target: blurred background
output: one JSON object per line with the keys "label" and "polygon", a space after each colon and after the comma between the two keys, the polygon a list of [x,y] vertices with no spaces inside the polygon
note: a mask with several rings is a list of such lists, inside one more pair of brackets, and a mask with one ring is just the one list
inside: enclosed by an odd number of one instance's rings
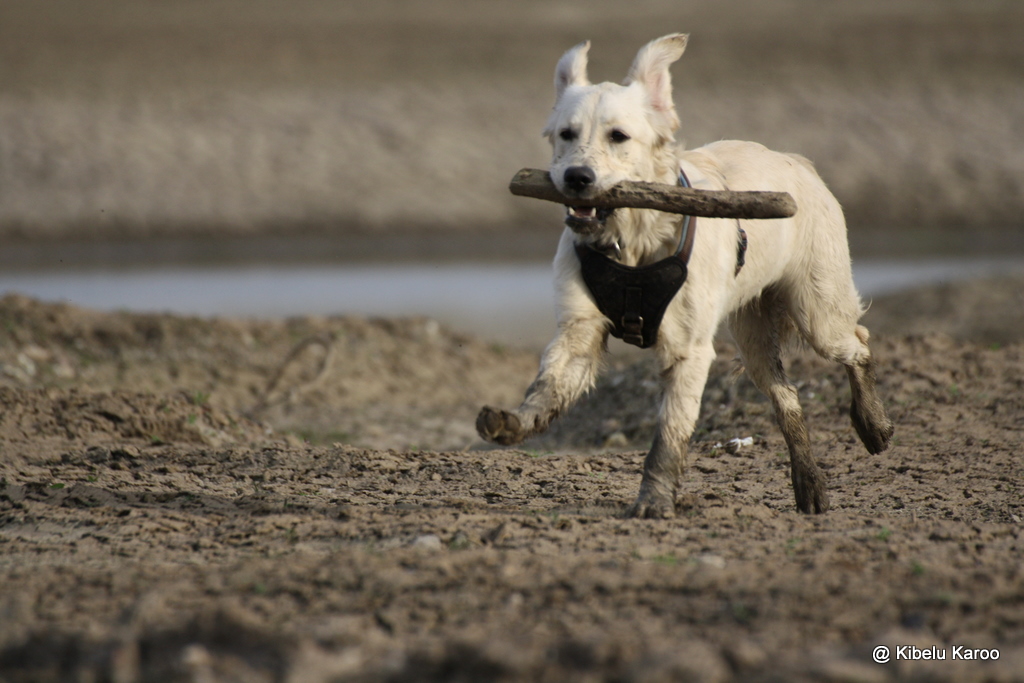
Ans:
{"label": "blurred background", "polygon": [[561,207],[510,196],[506,183],[521,166],[545,167],[548,149],[539,134],[553,100],[553,65],[568,47],[591,38],[591,80],[621,80],[640,45],[673,30],[692,34],[686,55],[672,68],[683,141],[690,147],[725,138],[750,139],[811,158],[846,209],[859,285],[869,294],[928,280],[1024,269],[1024,4],[1010,0],[747,0],[723,1],[379,0],[370,3],[319,0],[6,0],[0,7],[0,293],[15,291],[102,308],[138,308],[221,315],[272,315],[308,313],[430,314],[457,325],[531,344],[551,330],[548,265],[560,232]]}

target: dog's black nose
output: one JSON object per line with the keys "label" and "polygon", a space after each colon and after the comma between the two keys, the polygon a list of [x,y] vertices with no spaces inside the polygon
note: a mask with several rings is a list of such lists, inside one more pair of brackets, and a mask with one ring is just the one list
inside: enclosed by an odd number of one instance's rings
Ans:
{"label": "dog's black nose", "polygon": [[573,191],[577,192],[581,192],[585,190],[596,181],[596,174],[590,167],[582,166],[573,166],[565,170],[564,177],[564,181],[567,187]]}

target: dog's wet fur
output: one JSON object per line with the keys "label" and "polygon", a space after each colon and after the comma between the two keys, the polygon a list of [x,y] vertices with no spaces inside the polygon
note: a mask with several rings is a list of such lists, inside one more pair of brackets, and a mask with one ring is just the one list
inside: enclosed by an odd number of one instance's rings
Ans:
{"label": "dog's wet fur", "polygon": [[593,386],[605,355],[611,322],[601,314],[582,280],[574,245],[578,240],[603,248],[613,245],[619,261],[628,266],[647,265],[670,254],[679,240],[681,217],[659,211],[624,208],[601,212],[585,202],[624,180],[674,183],[681,168],[697,189],[789,191],[797,201],[798,213],[790,219],[741,222],[749,240],[744,268],[736,273],[738,221],[700,218],[690,262],[688,280],[667,309],[655,348],[663,368],[663,393],[657,434],[646,459],[639,494],[627,513],[637,517],[670,517],[675,515],[675,496],[714,352],[713,339],[720,322],[726,320],[750,379],[771,399],[777,423],[789,448],[792,482],[798,511],[823,514],[830,506],[825,477],[815,459],[796,389],[786,377],[781,357],[786,341],[794,331],[821,356],[845,365],[852,388],[851,422],[868,451],[877,454],[888,447],[894,428],[875,389],[875,366],[868,345],[868,330],[857,323],[865,310],[853,283],[844,216],[838,203],[806,158],[771,151],[755,142],[723,141],[685,152],[674,143],[680,121],[674,105],[669,67],[683,55],[688,36],[675,33],[650,42],[639,51],[624,83],[591,84],[587,78],[588,41],[571,49],[559,60],[555,72],[556,104],[543,132],[554,148],[549,172],[559,191],[573,200],[554,262],[559,332],[543,354],[540,371],[519,408],[513,412],[484,406],[477,419],[477,430],[484,439],[509,446],[539,432]]}

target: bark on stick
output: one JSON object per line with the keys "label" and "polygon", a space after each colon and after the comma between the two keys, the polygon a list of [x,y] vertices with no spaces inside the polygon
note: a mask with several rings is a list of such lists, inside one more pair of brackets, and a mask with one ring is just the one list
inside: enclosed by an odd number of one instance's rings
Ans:
{"label": "bark on stick", "polygon": [[509,187],[513,195],[535,198],[572,206],[591,206],[599,208],[630,208],[651,209],[680,214],[704,217],[754,219],[786,218],[794,215],[797,210],[795,200],[788,192],[704,190],[657,183],[626,181],[620,183],[601,195],[585,200],[563,196],[552,181],[547,171],[524,168],[513,177]]}

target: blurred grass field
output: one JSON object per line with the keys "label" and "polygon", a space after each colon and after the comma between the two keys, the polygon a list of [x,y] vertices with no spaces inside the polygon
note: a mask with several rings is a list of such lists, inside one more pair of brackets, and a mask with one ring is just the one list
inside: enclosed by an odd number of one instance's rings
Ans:
{"label": "blurred grass field", "polygon": [[564,49],[591,38],[591,78],[620,81],[640,44],[672,30],[692,33],[688,51],[672,71],[683,125],[679,136],[689,147],[724,138],[750,139],[810,157],[846,207],[855,251],[1024,249],[1024,40],[1024,5],[1013,1],[871,0],[855,3],[815,0],[741,0],[732,2],[482,1],[340,3],[327,0],[108,0],[104,2],[7,0],[0,5],[0,243],[268,235],[363,236],[417,233],[558,233],[559,208],[510,196],[505,186],[517,168],[546,164],[546,143],[538,136],[552,101],[551,70]]}

